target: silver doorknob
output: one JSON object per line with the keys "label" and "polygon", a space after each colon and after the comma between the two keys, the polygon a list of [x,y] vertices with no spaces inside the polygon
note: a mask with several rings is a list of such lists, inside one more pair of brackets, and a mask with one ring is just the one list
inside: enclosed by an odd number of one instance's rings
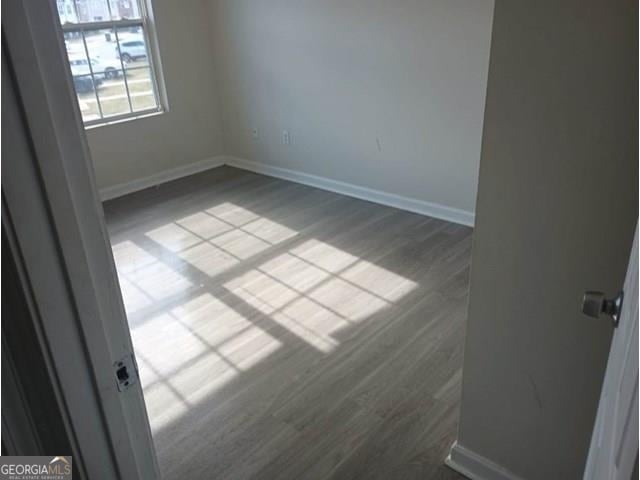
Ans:
{"label": "silver doorknob", "polygon": [[585,315],[598,319],[601,314],[609,315],[612,319],[614,328],[618,326],[619,318],[621,312],[623,299],[624,296],[622,291],[615,297],[611,299],[606,299],[604,292],[594,291],[588,291],[584,293],[582,310]]}

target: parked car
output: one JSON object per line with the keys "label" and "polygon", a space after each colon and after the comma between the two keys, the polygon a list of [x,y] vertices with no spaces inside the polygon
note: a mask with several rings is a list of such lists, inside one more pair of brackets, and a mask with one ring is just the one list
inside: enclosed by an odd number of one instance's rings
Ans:
{"label": "parked car", "polygon": [[140,39],[127,39],[122,41],[121,39],[119,49],[116,45],[116,55],[120,55],[123,62],[129,62],[137,59],[146,58],[147,56],[147,52],[144,40]]}
{"label": "parked car", "polygon": [[95,78],[108,79],[117,78],[120,74],[120,67],[119,62],[110,62],[99,59],[91,59],[91,68],[89,68],[89,61],[83,56],[71,56],[69,59],[72,73],[74,76],[85,75],[89,75],[92,71]]}
{"label": "parked car", "polygon": [[73,78],[74,86],[77,93],[90,93],[99,86],[102,82],[102,80],[97,78],[93,81],[90,75],[76,76],[74,74]]}

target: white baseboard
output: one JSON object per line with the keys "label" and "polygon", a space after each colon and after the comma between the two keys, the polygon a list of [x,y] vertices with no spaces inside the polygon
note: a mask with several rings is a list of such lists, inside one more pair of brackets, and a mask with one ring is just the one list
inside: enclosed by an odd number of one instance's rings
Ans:
{"label": "white baseboard", "polygon": [[109,200],[187,176],[225,165],[229,165],[238,168],[307,185],[388,206],[468,226],[474,226],[474,214],[471,212],[368,188],[306,173],[274,166],[230,156],[219,156],[157,173],[148,177],[120,184],[99,190],[102,201]]}
{"label": "white baseboard", "polygon": [[449,456],[445,459],[445,464],[456,471],[472,480],[522,480],[520,477],[488,459],[476,453],[469,450],[461,445],[456,441],[451,448]]}
{"label": "white baseboard", "polygon": [[380,191],[289,169],[278,167],[234,157],[226,157],[225,163],[231,166],[307,185],[388,206],[441,219],[455,223],[470,226],[474,225],[474,213],[467,211]]}
{"label": "white baseboard", "polygon": [[151,176],[105,188],[99,190],[101,201],[111,200],[115,198],[174,180],[201,172],[224,165],[226,157],[218,156],[160,172]]}

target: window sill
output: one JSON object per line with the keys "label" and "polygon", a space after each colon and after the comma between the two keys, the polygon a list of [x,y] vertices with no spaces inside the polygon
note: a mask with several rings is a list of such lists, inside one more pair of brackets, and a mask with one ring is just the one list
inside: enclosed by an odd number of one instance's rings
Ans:
{"label": "window sill", "polygon": [[128,122],[159,116],[167,113],[167,109],[162,109],[162,110],[143,113],[139,115],[129,116],[123,118],[119,118],[98,123],[88,125],[84,125],[85,130],[91,130],[96,129],[107,126],[115,125]]}

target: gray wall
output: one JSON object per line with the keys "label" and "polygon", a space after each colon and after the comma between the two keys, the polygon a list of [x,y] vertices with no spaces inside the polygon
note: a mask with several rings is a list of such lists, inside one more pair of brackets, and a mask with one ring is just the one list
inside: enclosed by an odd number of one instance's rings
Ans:
{"label": "gray wall", "polygon": [[157,27],[160,52],[167,89],[170,111],[162,115],[94,128],[86,131],[93,160],[98,186],[102,188],[133,181],[173,168],[203,160],[223,153],[223,149],[216,83],[211,55],[211,36],[208,4],[203,0],[154,0],[153,4]]}
{"label": "gray wall", "polygon": [[459,443],[527,479],[580,479],[586,458],[611,337],[611,326],[606,319],[589,319],[580,313],[581,296],[587,288],[614,293],[622,286],[638,212],[637,89],[637,4],[635,0],[568,0],[559,1],[496,0],[475,229],[468,326],[465,355]]}
{"label": "gray wall", "polygon": [[[294,2],[283,0],[212,0],[211,12],[227,154],[473,212],[475,203],[493,4],[493,0],[330,0],[315,2]],[[289,129],[293,145],[281,145],[282,129]],[[258,128],[259,139],[252,138],[251,129]]]}

